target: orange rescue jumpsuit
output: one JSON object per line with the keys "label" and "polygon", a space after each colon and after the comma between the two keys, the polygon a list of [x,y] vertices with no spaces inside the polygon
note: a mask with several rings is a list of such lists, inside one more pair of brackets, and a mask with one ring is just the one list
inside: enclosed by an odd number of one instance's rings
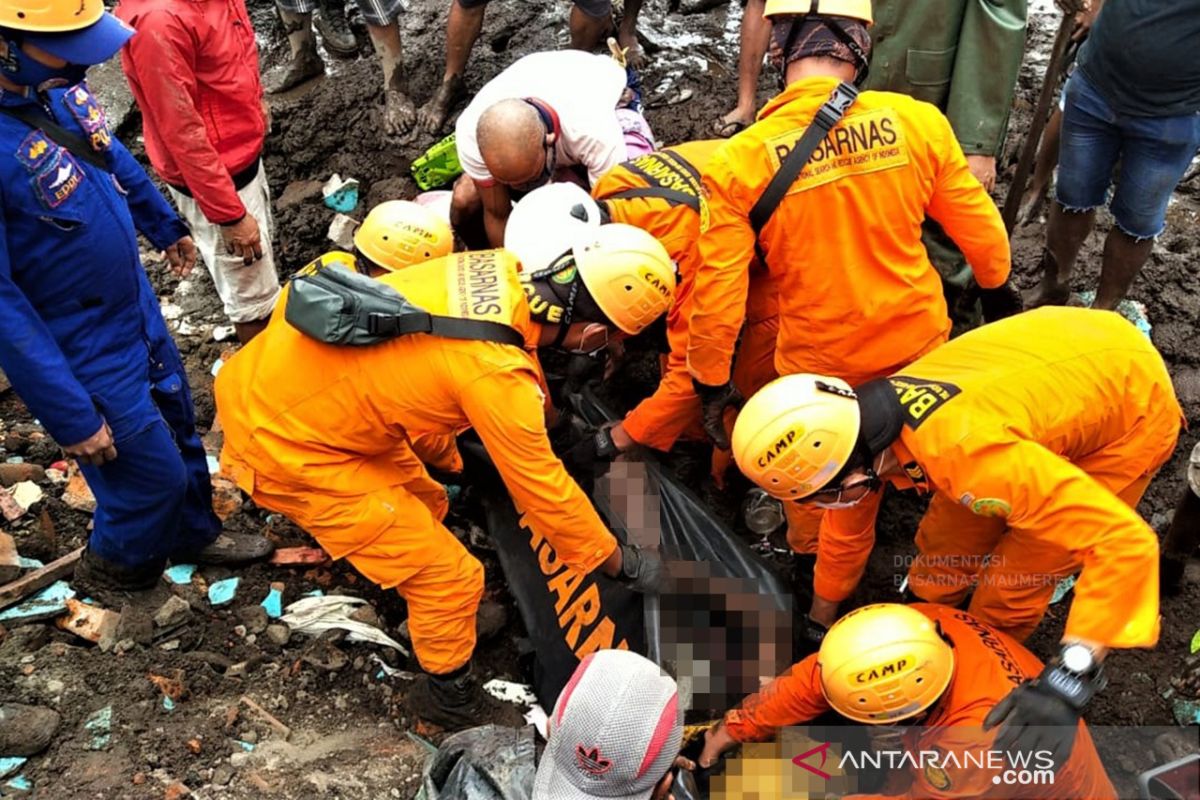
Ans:
{"label": "orange rescue jumpsuit", "polygon": [[[1016,641],[958,609],[923,603],[911,606],[935,621],[955,652],[955,675],[946,691],[919,725],[907,728],[903,740],[906,751],[913,753],[937,750],[960,757],[950,766],[911,770],[912,784],[904,795],[847,795],[860,800],[889,797],[919,798],[1001,798],[1015,795],[1024,798],[1087,798],[1091,800],[1115,800],[1117,794],[1107,776],[1085,723],[1081,720],[1074,748],[1051,785],[1014,788],[992,782],[997,772],[978,765],[988,763],[979,752],[988,750],[997,731],[982,732],[982,723],[988,712],[1024,679],[1036,677],[1042,670],[1042,661]],[[767,740],[780,728],[805,723],[831,710],[822,690],[817,654],[812,654],[725,716],[725,725],[734,739],[741,742]],[[968,751],[978,753],[974,760],[964,764]]]}
{"label": "orange rescue jumpsuit", "polygon": [[[700,262],[698,241],[704,208],[699,176],[712,155],[726,140],[704,140],[681,144],[628,161],[605,173],[592,189],[593,198],[603,202],[612,221],[633,225],[649,232],[662,243],[680,270],[673,305],[667,315],[667,335],[670,351],[663,366],[661,381],[655,393],[629,412],[623,423],[625,431],[639,444],[663,451],[668,451],[682,434],[703,439],[699,405],[686,364],[692,288]],[[757,264],[752,271],[745,312],[745,324],[733,368],[733,382],[746,397],[776,377],[773,361],[778,324],[777,295],[772,278]]]}
{"label": "orange rescue jumpsuit", "polygon": [[483,568],[440,522],[446,510],[445,490],[431,479],[410,446],[414,437],[433,434],[448,435],[473,427],[482,439],[528,528],[549,539],[564,562],[587,574],[610,556],[618,544],[551,449],[546,430],[539,366],[532,348],[538,337],[519,279],[516,258],[504,250],[454,254],[379,279],[431,313],[508,323],[524,335],[529,350],[490,342],[455,340],[414,333],[368,347],[337,347],[307,337],[284,320],[285,299],[279,303],[267,328],[223,367],[214,390],[226,433],[221,468],[261,506],[283,513],[314,536],[334,558],[346,558],[363,574],[385,588],[395,587],[408,603],[414,649],[423,669],[443,675],[467,663],[475,644],[474,617],[483,588]]}
{"label": "orange rescue jumpsuit", "polygon": [[[934,493],[915,540],[920,554],[909,573],[910,589],[922,599],[956,605],[975,587],[970,609],[974,615],[1022,640],[1039,624],[1058,580],[1081,570],[1064,635],[1109,647],[1151,647],[1158,639],[1158,540],[1134,509],[1151,478],[1173,453],[1183,417],[1164,363],[1150,341],[1116,313],[1072,308],[1043,308],[981,327],[921,358],[890,378],[905,416],[900,436],[892,448],[906,474],[893,484]],[[860,580],[873,540],[840,523],[840,510],[823,518],[814,589],[821,597],[842,601]]]}
{"label": "orange rescue jumpsuit", "polygon": [[[826,138],[763,229],[760,242],[768,270],[778,281],[780,322],[775,361],[778,375],[810,372],[841,377],[854,386],[887,375],[947,340],[951,326],[939,277],[920,239],[925,218],[937,220],[966,256],[981,287],[994,289],[1008,280],[1010,265],[1009,243],[999,212],[968,166],[948,121],[934,106],[894,93],[865,91]],[[830,77],[795,81],[763,108],[756,123],[728,141],[709,161],[703,179],[709,214],[698,241],[701,263],[696,275],[687,354],[688,370],[701,383],[718,386],[729,380],[731,347],[742,325],[746,304],[749,265],[755,253],[755,238],[748,213],[839,81]],[[789,503],[789,540],[797,550],[812,552],[819,517]],[[874,509],[862,507],[860,524],[873,532]]]}

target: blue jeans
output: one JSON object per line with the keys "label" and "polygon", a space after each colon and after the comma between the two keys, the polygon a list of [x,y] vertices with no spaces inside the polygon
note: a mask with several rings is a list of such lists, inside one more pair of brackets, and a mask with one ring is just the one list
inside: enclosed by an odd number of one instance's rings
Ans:
{"label": "blue jeans", "polygon": [[1089,211],[1105,204],[1116,164],[1121,163],[1110,207],[1118,228],[1137,240],[1154,238],[1163,232],[1169,198],[1200,147],[1200,114],[1166,117],[1141,117],[1121,115],[1115,111],[1077,69],[1066,86],[1056,196],[1058,202],[1068,211]]}

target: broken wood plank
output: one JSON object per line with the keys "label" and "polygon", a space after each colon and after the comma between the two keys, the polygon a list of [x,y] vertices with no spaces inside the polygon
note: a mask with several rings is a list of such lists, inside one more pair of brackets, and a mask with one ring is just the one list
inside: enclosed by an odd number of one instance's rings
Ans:
{"label": "broken wood plank", "polygon": [[0,580],[7,582],[16,578],[22,572],[20,557],[13,537],[9,534],[0,532]]}
{"label": "broken wood plank", "polygon": [[70,553],[31,573],[16,581],[0,586],[0,608],[6,607],[48,586],[56,581],[71,575],[84,549],[80,547]]}

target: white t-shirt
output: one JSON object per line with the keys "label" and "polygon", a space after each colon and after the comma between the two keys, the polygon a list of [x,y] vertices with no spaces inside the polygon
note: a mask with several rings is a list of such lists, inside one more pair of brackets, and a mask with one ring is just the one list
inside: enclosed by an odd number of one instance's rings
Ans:
{"label": "white t-shirt", "polygon": [[502,100],[517,98],[535,98],[552,107],[559,117],[562,132],[556,143],[558,166],[581,165],[587,169],[592,183],[611,168],[626,160],[625,140],[614,110],[626,85],[626,72],[610,57],[576,50],[561,50],[529,54],[519,59],[485,85],[458,118],[456,125],[456,142],[459,160],[466,174],[478,183],[488,185],[495,183],[479,151],[476,131],[479,118],[485,109]]}

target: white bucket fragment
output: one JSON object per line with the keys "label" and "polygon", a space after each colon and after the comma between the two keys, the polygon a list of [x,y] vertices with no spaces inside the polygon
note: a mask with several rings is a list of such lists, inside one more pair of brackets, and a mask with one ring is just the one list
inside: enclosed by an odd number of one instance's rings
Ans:
{"label": "white bucket fragment", "polygon": [[326,237],[332,241],[342,250],[351,251],[353,247],[353,234],[359,223],[351,217],[338,213],[332,220]]}
{"label": "white bucket fragment", "polygon": [[306,597],[287,606],[280,621],[288,625],[292,632],[315,636],[332,629],[347,630],[349,642],[368,642],[393,648],[406,656],[410,655],[408,650],[376,627],[351,619],[351,615],[357,607],[368,603],[364,599],[340,595],[329,595],[317,597]]}
{"label": "white bucket fragment", "polygon": [[498,700],[520,706],[529,706],[537,703],[537,698],[529,685],[511,682],[500,679],[494,679],[483,685],[484,691]]}

